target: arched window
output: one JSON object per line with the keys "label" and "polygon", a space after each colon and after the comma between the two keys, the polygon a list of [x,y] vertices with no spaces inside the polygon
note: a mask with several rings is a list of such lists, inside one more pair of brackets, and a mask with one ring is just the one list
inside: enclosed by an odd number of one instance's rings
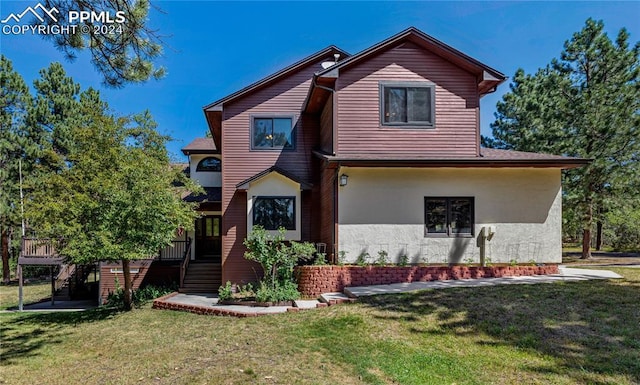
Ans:
{"label": "arched window", "polygon": [[204,172],[213,171],[221,171],[221,163],[220,159],[212,157],[208,157],[203,159],[199,162],[197,166],[196,171],[206,171]]}

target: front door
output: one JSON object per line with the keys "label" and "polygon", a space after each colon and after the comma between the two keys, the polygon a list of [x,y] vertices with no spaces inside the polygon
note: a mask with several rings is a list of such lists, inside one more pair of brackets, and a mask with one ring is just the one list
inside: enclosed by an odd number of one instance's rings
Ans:
{"label": "front door", "polygon": [[220,262],[221,250],[221,216],[204,216],[196,220],[195,239],[195,256],[196,260],[209,260],[211,261]]}

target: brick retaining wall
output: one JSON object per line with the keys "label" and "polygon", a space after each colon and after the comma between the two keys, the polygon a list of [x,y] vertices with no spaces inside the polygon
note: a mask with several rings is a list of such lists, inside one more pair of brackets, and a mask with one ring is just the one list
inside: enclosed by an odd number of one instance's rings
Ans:
{"label": "brick retaining wall", "polygon": [[551,264],[542,266],[493,266],[489,267],[465,266],[410,266],[406,267],[394,266],[300,266],[295,269],[298,279],[298,288],[303,296],[314,297],[326,292],[342,292],[345,287],[390,284],[423,281],[466,279],[473,278],[542,275],[555,274],[559,272],[558,265]]}

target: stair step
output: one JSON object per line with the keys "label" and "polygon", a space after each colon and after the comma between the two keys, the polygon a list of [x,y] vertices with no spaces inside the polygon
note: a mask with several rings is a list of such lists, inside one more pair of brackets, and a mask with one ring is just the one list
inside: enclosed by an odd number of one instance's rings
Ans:
{"label": "stair step", "polygon": [[217,287],[216,289],[208,288],[198,288],[194,289],[188,288],[180,288],[179,291],[181,293],[217,293]]}
{"label": "stair step", "polygon": [[208,279],[217,278],[215,277],[221,278],[221,273],[215,273],[211,274],[208,273],[204,274],[187,274],[186,273],[185,278],[189,277],[190,278],[199,278]]}

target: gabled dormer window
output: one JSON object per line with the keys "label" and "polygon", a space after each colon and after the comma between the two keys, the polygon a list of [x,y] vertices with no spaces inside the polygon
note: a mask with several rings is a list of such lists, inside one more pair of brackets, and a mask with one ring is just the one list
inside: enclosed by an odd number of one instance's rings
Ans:
{"label": "gabled dormer window", "polygon": [[221,163],[220,159],[212,157],[208,157],[203,159],[198,163],[196,170],[198,172],[208,172],[212,171],[213,172],[217,172],[221,171]]}
{"label": "gabled dormer window", "polygon": [[295,146],[295,137],[294,120],[292,116],[262,117],[256,117],[252,117],[251,140],[251,148],[255,150],[265,150],[280,149],[293,150]]}
{"label": "gabled dormer window", "polygon": [[400,126],[409,127],[434,128],[435,109],[434,106],[435,87],[433,83],[427,82],[380,82],[380,100],[381,122],[382,126]]}

